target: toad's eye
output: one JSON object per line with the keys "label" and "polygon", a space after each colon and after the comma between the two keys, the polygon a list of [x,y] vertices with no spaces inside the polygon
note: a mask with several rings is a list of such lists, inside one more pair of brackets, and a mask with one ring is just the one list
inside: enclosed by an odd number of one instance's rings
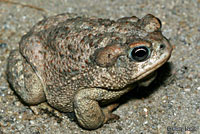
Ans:
{"label": "toad's eye", "polygon": [[133,48],[129,51],[129,57],[133,60],[139,62],[145,61],[145,60],[149,58],[150,54],[150,49],[148,47],[144,46],[137,46]]}

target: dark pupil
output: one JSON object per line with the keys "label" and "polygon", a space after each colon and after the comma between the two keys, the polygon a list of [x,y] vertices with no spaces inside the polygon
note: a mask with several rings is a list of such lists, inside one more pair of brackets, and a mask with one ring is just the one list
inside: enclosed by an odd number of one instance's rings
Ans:
{"label": "dark pupil", "polygon": [[135,55],[138,57],[144,57],[146,54],[147,53],[145,49],[141,48],[140,48],[135,51]]}
{"label": "dark pupil", "polygon": [[139,61],[144,61],[148,56],[148,49],[144,46],[139,46],[141,47],[137,47],[132,50],[131,55],[134,60]]}

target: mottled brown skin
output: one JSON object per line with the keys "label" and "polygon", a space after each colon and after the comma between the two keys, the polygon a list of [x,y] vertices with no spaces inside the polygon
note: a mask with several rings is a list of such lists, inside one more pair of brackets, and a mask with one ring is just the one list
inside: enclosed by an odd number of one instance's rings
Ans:
{"label": "mottled brown skin", "polygon": [[[172,48],[169,42],[161,33],[161,24],[159,19],[149,14],[140,19],[134,16],[121,18],[116,21],[91,17],[79,17],[74,14],[61,14],[56,16],[50,17],[41,21],[32,28],[27,34],[23,36],[19,44],[19,50],[12,51],[8,60],[8,81],[16,92],[27,104],[34,105],[47,101],[53,107],[63,112],[75,112],[78,122],[83,128],[90,129],[95,129],[117,116],[110,112],[118,105],[116,104],[111,105],[103,109],[99,106],[112,102],[128,91],[139,85],[147,86],[157,76],[153,72],[167,61],[171,54]],[[139,62],[133,59],[132,49],[139,46],[143,46],[148,49],[149,55],[145,60]]]}

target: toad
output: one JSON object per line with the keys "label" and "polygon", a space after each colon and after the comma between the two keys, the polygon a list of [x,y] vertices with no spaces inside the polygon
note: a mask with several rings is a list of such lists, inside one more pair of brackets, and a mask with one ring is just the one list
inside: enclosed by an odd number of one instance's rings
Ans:
{"label": "toad", "polygon": [[[74,112],[78,121],[79,125],[86,129],[94,129],[98,128],[110,120],[119,117],[111,112],[118,105],[113,102],[121,96],[138,86],[147,86],[156,78],[156,70],[164,64],[171,57],[172,48],[166,37],[162,35],[161,28],[161,21],[153,15],[149,14],[140,19],[134,16],[130,17],[124,17],[117,20],[101,19],[102,18],[78,16],[75,14],[66,13],[46,18],[38,23],[25,35],[24,35],[19,43],[19,49],[11,51],[8,61],[7,71],[8,81],[13,89],[24,102],[30,105],[36,105],[45,101],[54,108],[62,112]],[[105,104],[108,107],[102,108]]]}

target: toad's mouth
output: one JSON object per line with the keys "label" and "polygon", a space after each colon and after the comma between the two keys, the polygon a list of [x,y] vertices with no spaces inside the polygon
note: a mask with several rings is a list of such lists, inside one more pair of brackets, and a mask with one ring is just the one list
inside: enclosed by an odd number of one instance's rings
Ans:
{"label": "toad's mouth", "polygon": [[150,77],[154,77],[152,76],[156,74],[153,73],[157,72],[154,70],[156,70],[162,66],[163,64],[167,62],[170,57],[169,55],[167,59],[166,57],[166,59],[161,61],[154,66],[148,69],[142,73],[137,76],[134,80],[135,81],[146,80],[152,78]]}
{"label": "toad's mouth", "polygon": [[140,80],[141,81],[147,81],[153,77],[155,77],[157,74],[157,70],[156,70],[152,72]]}

